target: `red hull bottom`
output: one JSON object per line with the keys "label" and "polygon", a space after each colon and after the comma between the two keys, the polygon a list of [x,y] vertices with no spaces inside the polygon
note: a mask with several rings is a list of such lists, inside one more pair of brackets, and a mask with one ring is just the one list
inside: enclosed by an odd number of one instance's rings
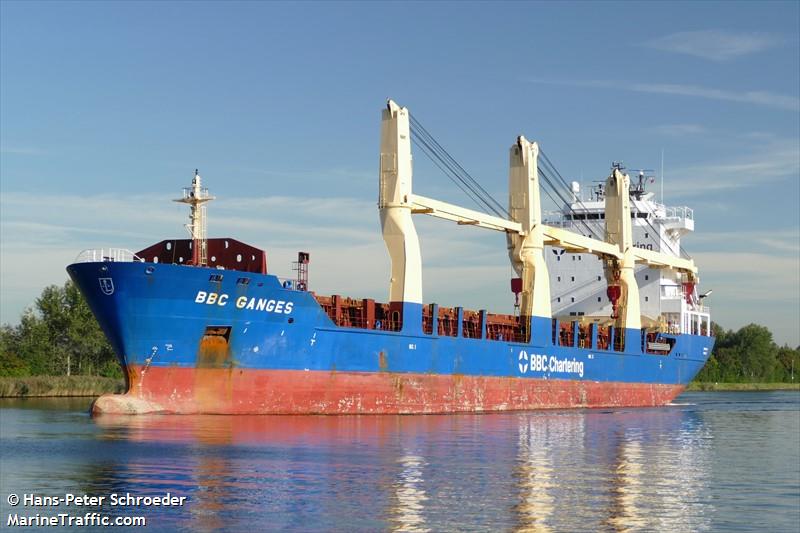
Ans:
{"label": "red hull bottom", "polygon": [[153,412],[188,414],[389,414],[485,412],[540,409],[657,406],[667,404],[684,390],[682,385],[605,382],[582,382],[563,380],[541,380],[528,378],[451,375],[339,372],[280,370],[203,369],[167,367],[134,368],[129,369],[129,391],[122,395],[102,395],[93,405],[93,413],[135,414]]}

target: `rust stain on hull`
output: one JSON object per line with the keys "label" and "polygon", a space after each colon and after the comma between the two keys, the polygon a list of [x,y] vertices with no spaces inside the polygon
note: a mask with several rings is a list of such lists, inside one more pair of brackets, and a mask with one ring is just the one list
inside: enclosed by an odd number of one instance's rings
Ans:
{"label": "rust stain on hull", "polygon": [[[202,338],[197,354],[197,367],[194,373],[194,386],[191,394],[181,395],[181,397],[193,397],[194,403],[198,405],[198,412],[205,413],[215,412],[219,410],[221,405],[230,404],[234,400],[233,366],[228,339],[230,332],[230,328],[221,327],[217,328],[209,327],[206,335]],[[174,388],[170,393],[173,397],[178,391]]]}
{"label": "rust stain on hull", "polygon": [[228,340],[224,336],[218,335],[205,335],[201,341],[197,356],[197,368],[221,368],[229,366],[230,362],[230,356]]}

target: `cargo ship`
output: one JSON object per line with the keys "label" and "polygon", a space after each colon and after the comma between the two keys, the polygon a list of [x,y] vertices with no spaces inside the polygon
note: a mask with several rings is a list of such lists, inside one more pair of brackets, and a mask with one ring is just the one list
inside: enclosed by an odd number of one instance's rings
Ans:
{"label": "cargo ship", "polygon": [[[584,202],[576,184],[557,217],[542,211],[542,184],[551,184],[556,172],[537,144],[519,136],[510,148],[509,199],[507,208],[488,202],[488,209],[474,210],[414,194],[412,186],[412,136],[428,155],[433,154],[477,199],[486,201],[485,191],[451,158],[406,109],[390,100],[382,113],[378,206],[383,236],[391,262],[388,300],[317,295],[309,285],[310,253],[299,251],[292,278],[283,278],[267,270],[267,252],[231,238],[206,238],[206,206],[212,199],[197,173],[179,201],[190,206],[189,238],[164,240],[136,253],[123,249],[85,250],[68,268],[120,360],[128,392],[98,397],[93,404],[93,413],[325,414],[443,413],[568,408],[660,406],[673,400],[704,365],[713,346],[709,311],[698,291],[698,268],[680,249],[680,236],[693,228],[693,220],[668,210],[638,183],[634,185],[622,164],[614,164],[599,193]],[[515,303],[512,315],[423,303],[421,252],[413,218],[421,214],[472,227],[504,233],[514,276],[510,283]],[[646,245],[643,232],[656,243]]]}

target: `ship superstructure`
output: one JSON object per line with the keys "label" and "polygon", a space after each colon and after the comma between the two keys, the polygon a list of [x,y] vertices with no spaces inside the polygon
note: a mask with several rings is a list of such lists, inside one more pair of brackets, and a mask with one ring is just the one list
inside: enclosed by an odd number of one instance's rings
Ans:
{"label": "ship superstructure", "polygon": [[[563,248],[548,246],[545,254],[549,271],[552,290],[551,303],[554,315],[563,320],[577,319],[599,323],[613,323],[614,311],[608,292],[603,263],[598,256],[582,253],[567,254]],[[696,286],[675,270],[638,265],[634,272],[639,291],[642,320],[644,325],[673,333],[706,334],[711,326],[709,308],[702,303],[706,295],[697,293]],[[640,169],[637,179],[630,185],[632,238],[634,247],[677,257],[689,257],[681,245],[682,237],[694,231],[694,211],[686,206],[668,206],[656,200],[656,194],[645,189],[655,179]],[[547,213],[548,224],[574,232],[592,236],[603,235],[605,220],[605,197],[604,182],[598,183],[585,195],[579,182],[571,182],[571,199],[559,211]]]}
{"label": "ship superstructure", "polygon": [[[94,403],[94,412],[259,413],[430,413],[548,408],[662,405],[678,395],[707,360],[714,339],[709,336],[707,311],[698,304],[696,264],[676,251],[640,245],[642,213],[650,207],[620,165],[615,165],[595,203],[570,202],[559,221],[547,223],[541,207],[541,184],[549,181],[552,164],[539,167],[540,146],[520,135],[510,148],[509,193],[507,208],[491,198],[465,171],[459,179],[492,214],[417,195],[413,189],[411,146],[414,133],[422,146],[439,156],[447,152],[419,125],[406,109],[390,100],[382,115],[378,208],[383,236],[391,261],[388,302],[321,295],[310,290],[308,252],[298,253],[297,279],[281,278],[267,271],[267,252],[230,238],[206,238],[204,205],[211,199],[197,174],[181,200],[191,206],[190,239],[168,239],[135,253],[124,251],[86,251],[67,270],[82,291],[126,371],[127,394],[102,396]],[[472,227],[505,233],[514,277],[510,284],[519,304],[513,316],[423,302],[422,258],[413,217],[422,213],[465,226],[465,239]],[[572,290],[564,297],[559,278],[566,263],[593,265]],[[681,298],[676,307],[662,301],[657,309],[650,305],[651,279],[641,272],[658,272],[658,290]],[[681,223],[670,222],[664,207],[663,239],[672,245]],[[588,305],[601,288],[608,304],[594,308]],[[450,159],[441,161],[457,178],[463,169]],[[595,221],[596,230],[583,232],[572,222]],[[563,307],[565,297],[576,299],[574,307]]]}

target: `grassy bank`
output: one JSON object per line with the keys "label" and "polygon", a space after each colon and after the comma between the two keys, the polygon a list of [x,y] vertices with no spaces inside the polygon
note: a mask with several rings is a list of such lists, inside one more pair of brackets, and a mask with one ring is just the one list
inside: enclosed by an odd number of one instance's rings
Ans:
{"label": "grassy bank", "polygon": [[687,388],[690,391],[758,391],[781,390],[800,390],[800,383],[737,383],[691,382]]}
{"label": "grassy bank", "polygon": [[0,377],[0,397],[58,397],[81,396],[96,396],[106,393],[119,393],[124,391],[124,380],[97,376],[33,376],[31,377]]}

